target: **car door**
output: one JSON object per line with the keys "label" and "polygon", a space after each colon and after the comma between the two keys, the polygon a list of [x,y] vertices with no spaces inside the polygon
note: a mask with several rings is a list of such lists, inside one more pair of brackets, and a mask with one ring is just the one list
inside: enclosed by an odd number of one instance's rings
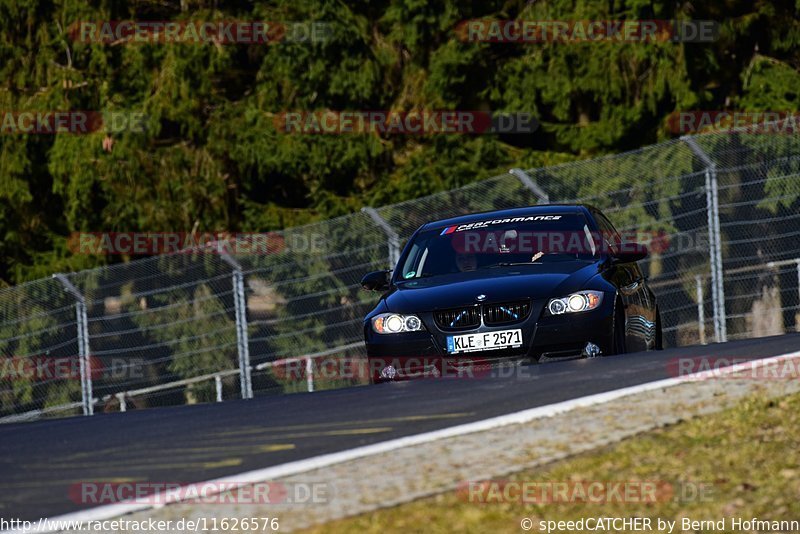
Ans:
{"label": "car door", "polygon": [[[654,304],[651,299],[644,275],[639,265],[635,263],[620,263],[612,267],[612,281],[618,288],[625,310],[626,325],[625,326],[627,351],[631,352],[647,350],[654,345],[655,333],[655,315]],[[598,210],[592,211],[607,246],[614,252],[618,251],[623,244],[621,236],[609,219]]]}

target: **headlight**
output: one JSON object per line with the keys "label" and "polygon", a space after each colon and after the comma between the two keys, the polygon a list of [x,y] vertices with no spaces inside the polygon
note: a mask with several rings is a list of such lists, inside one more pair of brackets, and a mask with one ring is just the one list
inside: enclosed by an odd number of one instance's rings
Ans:
{"label": "headlight", "polygon": [[373,331],[380,334],[390,334],[406,332],[420,331],[424,330],[424,326],[418,316],[414,315],[404,315],[387,313],[377,315],[371,319],[372,327]]}
{"label": "headlight", "polygon": [[563,298],[551,299],[548,304],[547,309],[551,315],[559,315],[567,313],[576,313],[588,311],[595,309],[602,303],[603,293],[598,291],[584,291],[575,293]]}

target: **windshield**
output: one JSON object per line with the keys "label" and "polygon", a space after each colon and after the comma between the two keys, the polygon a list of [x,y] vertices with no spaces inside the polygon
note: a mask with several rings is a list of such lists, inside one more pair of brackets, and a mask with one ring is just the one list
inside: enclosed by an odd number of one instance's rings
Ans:
{"label": "windshield", "polygon": [[403,260],[398,281],[492,268],[526,265],[534,266],[556,261],[575,260],[595,261],[600,249],[595,235],[590,230],[583,213],[537,215],[502,219],[489,219],[457,226],[445,226],[424,231],[416,236]]}

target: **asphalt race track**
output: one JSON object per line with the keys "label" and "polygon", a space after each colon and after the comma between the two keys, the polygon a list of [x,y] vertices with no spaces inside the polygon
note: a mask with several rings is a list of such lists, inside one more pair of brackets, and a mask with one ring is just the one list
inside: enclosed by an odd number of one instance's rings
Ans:
{"label": "asphalt race track", "polygon": [[69,485],[84,481],[105,481],[194,482],[235,475],[242,472],[437,429],[675,376],[668,368],[668,361],[678,357],[716,356],[745,359],[757,359],[800,350],[800,335],[791,335],[587,360],[577,360],[526,366],[513,376],[478,379],[430,379],[327,391],[227,401],[222,403],[155,409],[4,425],[0,426],[0,516],[32,520],[77,511],[86,507],[68,498]]}

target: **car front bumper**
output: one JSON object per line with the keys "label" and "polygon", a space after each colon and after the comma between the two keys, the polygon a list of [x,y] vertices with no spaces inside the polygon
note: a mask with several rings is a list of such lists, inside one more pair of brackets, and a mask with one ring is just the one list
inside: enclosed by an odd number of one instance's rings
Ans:
{"label": "car front bumper", "polygon": [[[530,315],[520,322],[489,326],[482,324],[476,328],[465,330],[443,330],[436,325],[432,312],[417,314],[425,325],[426,331],[385,335],[374,333],[368,320],[365,324],[365,336],[367,355],[370,362],[370,373],[375,381],[382,381],[381,370],[390,365],[396,370],[395,379],[461,374],[466,367],[484,367],[495,361],[506,359],[531,360],[569,359],[580,356],[587,343],[594,343],[606,354],[611,352],[613,341],[613,327],[614,305],[612,298],[606,298],[598,309],[586,312],[554,316],[543,313],[547,301],[533,301]],[[447,337],[455,335],[501,331],[521,328],[523,339],[522,346],[518,347],[451,354],[447,352]]]}

